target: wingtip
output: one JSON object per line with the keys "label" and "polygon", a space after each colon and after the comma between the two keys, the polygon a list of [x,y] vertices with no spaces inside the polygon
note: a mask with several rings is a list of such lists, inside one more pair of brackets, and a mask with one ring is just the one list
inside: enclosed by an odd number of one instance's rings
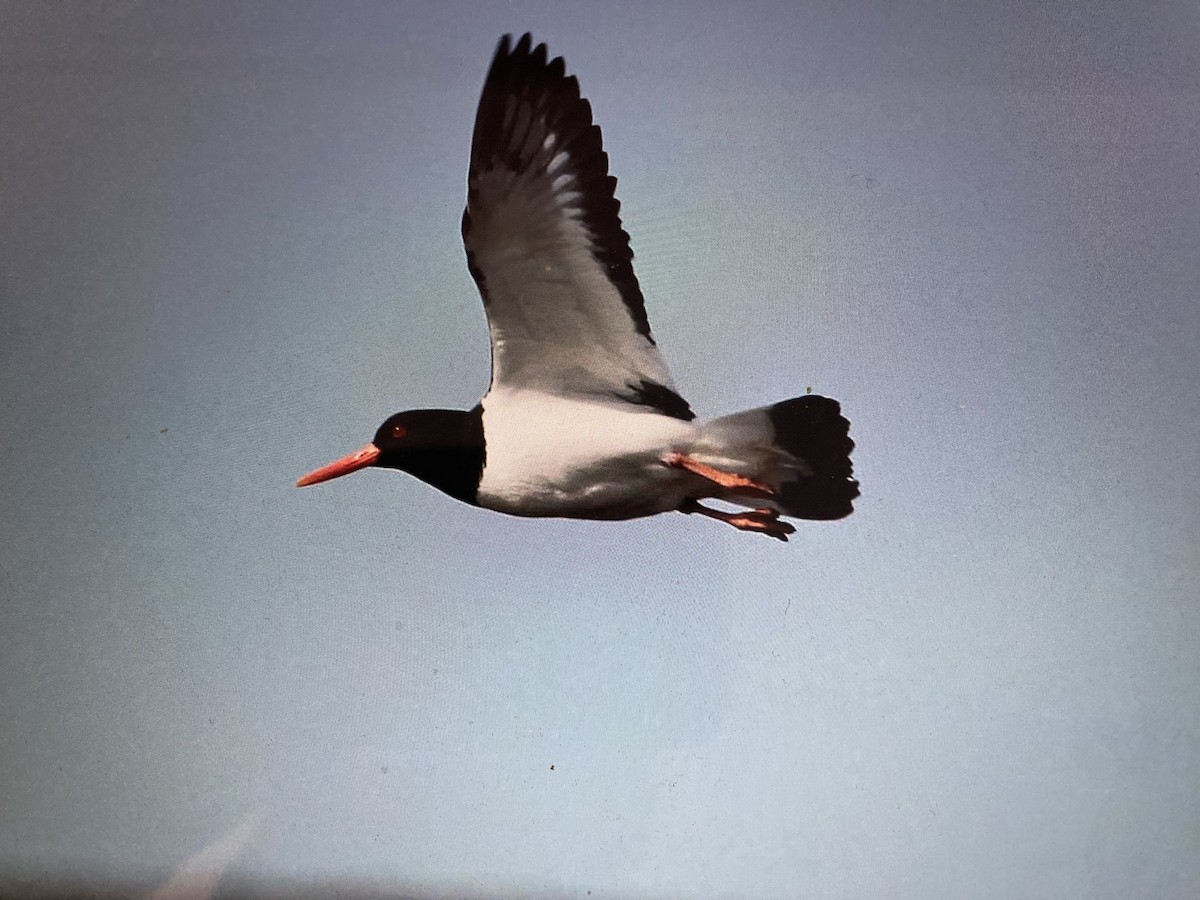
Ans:
{"label": "wingtip", "polygon": [[528,55],[531,51],[533,41],[531,32],[526,31],[517,39],[514,47],[514,39],[512,33],[506,33],[502,35],[497,45],[495,56],[497,60],[503,58]]}
{"label": "wingtip", "polygon": [[[535,43],[531,32],[525,31],[513,44],[513,34],[507,33],[500,38],[494,57],[496,61],[503,59],[527,59],[538,68],[557,65],[565,70],[565,64],[560,56],[550,60],[548,46],[545,42]],[[560,76],[564,73],[559,71]]]}

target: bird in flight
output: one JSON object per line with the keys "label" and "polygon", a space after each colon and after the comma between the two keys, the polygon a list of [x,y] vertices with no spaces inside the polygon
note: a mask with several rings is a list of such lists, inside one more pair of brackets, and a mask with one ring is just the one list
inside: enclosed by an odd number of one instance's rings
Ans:
{"label": "bird in flight", "polygon": [[[482,297],[491,336],[492,382],[481,402],[469,411],[420,408],[389,416],[366,446],[297,480],[301,488],[369,467],[401,469],[465,503],[517,516],[621,520],[674,511],[703,516],[786,541],[796,527],[780,517],[828,521],[849,515],[860,488],[852,476],[850,427],[835,400],[811,394],[715,419],[699,420],[676,388],[655,343],[634,271],[628,233],[623,230],[599,127],[561,57],[548,59],[547,48],[526,34],[513,44],[510,36],[502,37],[485,80],[474,124],[462,234],[469,268]],[[703,504],[703,500],[722,500],[731,510]]]}

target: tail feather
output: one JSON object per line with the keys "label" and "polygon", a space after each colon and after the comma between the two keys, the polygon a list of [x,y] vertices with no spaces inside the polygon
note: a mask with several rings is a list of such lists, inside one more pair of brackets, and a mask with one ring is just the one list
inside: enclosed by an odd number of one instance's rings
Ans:
{"label": "tail feather", "polygon": [[850,422],[841,415],[838,401],[818,395],[807,395],[778,403],[768,408],[767,413],[774,430],[776,445],[802,464],[794,470],[794,477],[783,482],[780,489],[780,505],[784,514],[803,519],[824,520],[840,519],[853,513],[853,500],[860,495],[859,484],[854,478],[850,455],[855,445],[849,434]]}
{"label": "tail feather", "polygon": [[[779,493],[767,503],[792,518],[819,520],[840,519],[853,513],[853,500],[860,495],[859,484],[854,478],[850,455],[855,445],[849,436],[850,424],[842,415],[836,400],[817,395],[807,395],[710,421],[705,426],[706,461],[725,470],[740,472],[770,483]],[[746,499],[748,503],[763,504],[762,497]],[[741,503],[741,498],[731,496],[725,498]]]}

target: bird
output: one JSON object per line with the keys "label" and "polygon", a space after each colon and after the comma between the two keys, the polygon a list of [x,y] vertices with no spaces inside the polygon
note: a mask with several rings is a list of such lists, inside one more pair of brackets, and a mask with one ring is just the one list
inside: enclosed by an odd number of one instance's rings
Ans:
{"label": "bird", "polygon": [[363,448],[302,476],[296,484],[302,488],[367,468],[401,469],[461,502],[515,516],[617,521],[674,512],[707,517],[739,529],[786,541],[797,528],[783,518],[833,521],[850,515],[861,488],[852,473],[850,425],[836,400],[810,393],[730,415],[701,421],[674,385],[650,327],[602,136],[576,77],[527,32],[514,43],[511,34],[501,37],[486,76],[474,121],[462,231],[468,268],[482,297],[491,341],[491,382],[481,402],[470,410],[416,409],[390,415]]}

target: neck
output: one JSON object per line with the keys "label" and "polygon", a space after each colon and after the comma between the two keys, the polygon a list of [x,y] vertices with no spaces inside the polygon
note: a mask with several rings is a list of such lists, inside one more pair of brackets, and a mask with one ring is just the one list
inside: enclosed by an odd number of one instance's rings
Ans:
{"label": "neck", "polygon": [[463,502],[476,505],[478,488],[484,464],[485,453],[481,405],[467,412],[446,410],[429,411],[437,415],[436,440],[427,447],[410,450],[405,455],[403,469],[426,483]]}

